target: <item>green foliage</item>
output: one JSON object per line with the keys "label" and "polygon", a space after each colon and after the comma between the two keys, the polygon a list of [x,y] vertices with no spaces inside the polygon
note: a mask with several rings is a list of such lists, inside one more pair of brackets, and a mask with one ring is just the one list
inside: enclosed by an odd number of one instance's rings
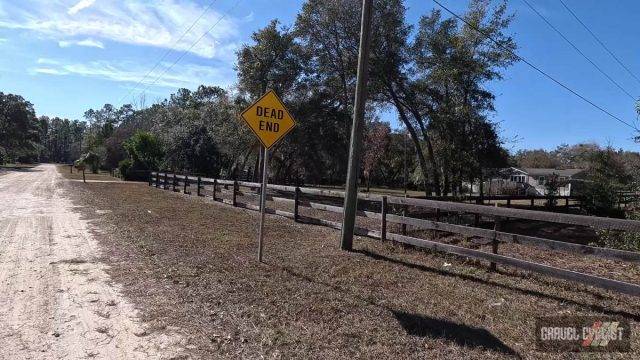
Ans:
{"label": "green foliage", "polygon": [[[146,170],[157,170],[159,168],[164,156],[164,151],[162,145],[157,137],[151,133],[142,131],[137,131],[133,136],[123,143],[123,147],[129,155],[131,164],[138,168],[142,168]],[[123,163],[120,161],[119,166]]]}
{"label": "green foliage", "polygon": [[99,155],[93,152],[88,152],[83,154],[82,154],[80,158],[74,163],[77,165],[88,166],[93,173],[97,174],[99,171],[101,163],[101,159]]}
{"label": "green foliage", "polygon": [[240,91],[248,93],[255,100],[269,89],[273,89],[280,94],[290,91],[294,86],[302,69],[301,50],[294,40],[294,35],[285,28],[279,28],[279,20],[273,20],[264,28],[252,34],[253,45],[244,44],[238,52],[237,70]]}
{"label": "green foliage", "polygon": [[627,171],[624,164],[616,152],[610,148],[595,152],[590,155],[589,167],[587,170],[587,181],[585,181],[583,193],[583,207],[591,214],[609,216],[620,216],[620,212],[616,208],[619,192],[628,188],[632,181],[632,177]]}
{"label": "green foliage", "polygon": [[118,170],[122,177],[126,180],[130,180],[132,179],[132,175],[130,171],[133,166],[133,161],[130,159],[123,159],[125,160],[121,160],[118,164]]}
{"label": "green foliage", "polygon": [[67,119],[62,119],[57,117],[53,118],[43,116],[39,118],[41,130],[41,141],[43,149],[41,155],[41,161],[61,163],[70,163],[74,159],[80,158],[81,153],[81,144],[86,128],[86,124],[77,120],[71,121]]}
{"label": "green foliage", "polygon": [[547,151],[543,149],[525,150],[519,150],[511,159],[515,166],[526,168],[587,168],[594,153],[604,150],[599,145],[592,143],[581,143],[574,145],[563,144],[551,151]]}
{"label": "green foliage", "polygon": [[0,92],[0,150],[0,161],[5,162],[37,162],[41,148],[40,143],[40,124],[37,119],[32,104],[19,95],[7,94]]}
{"label": "green foliage", "polygon": [[[617,249],[631,251],[640,251],[640,233],[628,231],[630,232],[610,230],[598,230],[597,233],[598,239],[591,245]],[[631,220],[640,220],[640,211],[636,210],[628,214],[627,218]]]}
{"label": "green foliage", "polygon": [[168,167],[179,171],[200,174],[212,174],[218,176],[220,169],[220,155],[211,134],[207,131],[206,127],[200,124],[188,125],[172,128],[168,136],[173,140],[167,146],[167,153],[166,162]]}
{"label": "green foliage", "polygon": [[[555,196],[559,195],[559,188],[564,185],[560,182],[558,174],[552,173],[547,179],[544,185],[545,187],[545,192],[547,196]],[[557,199],[553,199],[548,201],[547,205],[551,207],[555,206],[557,203]]]}

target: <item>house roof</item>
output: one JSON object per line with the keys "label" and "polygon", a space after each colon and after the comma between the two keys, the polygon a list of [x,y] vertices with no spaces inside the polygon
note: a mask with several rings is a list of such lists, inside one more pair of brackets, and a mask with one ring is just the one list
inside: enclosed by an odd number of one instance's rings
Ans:
{"label": "house roof", "polygon": [[564,169],[542,168],[523,168],[522,170],[529,174],[531,176],[548,176],[553,174],[557,174],[559,176],[571,177],[580,173],[584,171],[584,169]]}

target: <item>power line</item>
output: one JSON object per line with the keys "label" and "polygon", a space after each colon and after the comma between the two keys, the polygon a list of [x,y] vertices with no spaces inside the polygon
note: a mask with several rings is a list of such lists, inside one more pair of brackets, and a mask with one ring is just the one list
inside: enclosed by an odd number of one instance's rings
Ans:
{"label": "power line", "polygon": [[211,31],[227,16],[229,12],[235,9],[243,0],[237,0],[234,5],[230,8],[205,32],[193,43],[191,45],[187,50],[183,51],[181,55],[157,77],[153,82],[149,84],[142,90],[141,95],[145,92],[158,81],[174,66],[189,52]]}
{"label": "power line", "polygon": [[[124,96],[117,102],[119,103],[124,100],[136,90],[143,82],[160,64],[168,55],[174,51],[173,48],[168,49],[164,53],[151,69],[145,74],[141,80],[137,82],[135,86]],[[212,7],[216,0],[212,0],[209,4],[195,20],[191,24],[181,35],[174,43],[173,46],[174,47],[187,35],[200,20]]]}
{"label": "power line", "polygon": [[639,130],[636,127],[614,115],[577,92],[573,90],[563,83],[556,79],[521,56],[518,55],[513,51],[503,45],[488,34],[470,23],[465,19],[460,16],[443,5],[437,0],[433,0],[436,4],[474,30],[493,42],[497,46],[507,51],[516,58],[529,66],[555,83],[579,98],[610,117],[619,122],[635,130]]}
{"label": "power line", "polygon": [[612,56],[619,65],[623,68],[640,84],[640,79],[626,66],[622,62],[605,44],[601,41],[577,15],[561,0],[559,0],[560,2],[571,15],[588,31],[591,35],[602,47],[604,49]]}
{"label": "power line", "polygon": [[582,51],[571,41],[557,28],[552,24],[538,11],[526,0],[522,1],[533,11],[552,29],[559,35],[575,50],[584,58],[590,63],[602,74],[611,82],[629,97],[634,101],[637,99],[626,90],[617,82],[603,70]]}

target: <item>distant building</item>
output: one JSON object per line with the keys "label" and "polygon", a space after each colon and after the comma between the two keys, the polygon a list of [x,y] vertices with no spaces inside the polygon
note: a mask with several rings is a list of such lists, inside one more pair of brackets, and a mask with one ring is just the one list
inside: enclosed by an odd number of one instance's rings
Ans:
{"label": "distant building", "polygon": [[[547,195],[547,186],[548,182],[553,176],[557,176],[559,182],[558,195],[563,196],[567,196],[576,195],[575,192],[576,185],[583,182],[584,169],[562,169],[540,168],[521,168],[509,167],[511,168],[495,169],[488,171],[483,186],[484,193],[488,195]],[[473,184],[473,190],[475,194],[480,192],[479,184]]]}

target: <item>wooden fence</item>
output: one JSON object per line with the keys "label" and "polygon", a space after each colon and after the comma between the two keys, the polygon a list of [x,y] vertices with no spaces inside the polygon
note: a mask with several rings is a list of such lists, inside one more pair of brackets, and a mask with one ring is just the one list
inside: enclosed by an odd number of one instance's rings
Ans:
{"label": "wooden fence", "polygon": [[546,207],[559,208],[563,208],[567,210],[571,207],[581,207],[581,197],[577,196],[545,195],[460,195],[458,196],[409,196],[413,198],[432,200],[473,203],[478,204],[484,204],[494,202],[499,202],[503,204],[507,207],[528,207],[532,209],[541,202]]}
{"label": "wooden fence", "polygon": [[[487,261],[494,270],[498,264],[543,274],[552,277],[572,281],[640,297],[640,285],[583,273],[506,256],[498,254],[500,243],[511,243],[557,251],[640,264],[640,253],[615,249],[591,246],[502,231],[502,224],[509,219],[517,219],[583,226],[592,228],[634,232],[640,232],[640,221],[607,218],[500,207],[425,199],[360,193],[358,197],[361,207],[356,215],[376,222],[378,228],[356,227],[356,234],[384,240],[389,240],[446,253]],[[258,205],[260,183],[225,180],[174,174],[152,172],[149,179],[149,186],[205,197],[234,206],[259,211],[259,206],[238,199],[254,199]],[[291,206],[292,211],[270,208],[264,209],[268,213],[279,215],[298,221],[340,229],[342,223],[300,214],[300,207],[342,214],[342,206],[338,205],[344,197],[344,192],[340,191],[269,184],[267,199],[277,204]],[[488,239],[492,246],[492,251],[488,252],[416,237],[407,236],[406,226]],[[460,215],[467,214],[475,217],[474,226],[455,224],[439,221],[443,213]],[[411,217],[407,213],[409,207],[424,209],[435,212],[435,220]],[[477,227],[481,218],[493,220],[494,230]],[[398,233],[390,232],[388,224],[399,224],[402,230]]]}

